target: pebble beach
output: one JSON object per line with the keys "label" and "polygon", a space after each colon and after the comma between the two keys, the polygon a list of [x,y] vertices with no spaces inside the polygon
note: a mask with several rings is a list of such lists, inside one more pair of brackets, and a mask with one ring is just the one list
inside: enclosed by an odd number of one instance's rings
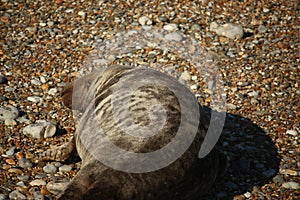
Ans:
{"label": "pebble beach", "polygon": [[[247,199],[288,200],[300,199],[300,37],[300,0],[282,1],[254,0],[228,1],[222,0],[182,1],[178,0],[130,1],[81,0],[23,1],[0,0],[0,199],[55,199],[65,186],[76,174],[80,168],[80,160],[72,158],[66,162],[39,161],[40,154],[46,150],[66,143],[76,130],[72,111],[64,107],[59,93],[65,85],[87,70],[95,63],[102,63],[98,56],[104,54],[102,46],[107,41],[111,41],[122,33],[130,31],[146,31],[158,29],[167,41],[181,43],[186,36],[192,37],[201,48],[194,49],[200,58],[203,69],[212,63],[219,73],[222,87],[222,98],[226,99],[226,121],[218,144],[228,157],[229,165],[226,173],[203,199],[208,200],[226,199],[241,200]],[[208,115],[212,113],[212,83],[203,79],[201,72],[182,56],[172,52],[165,52],[164,47],[138,46],[121,35],[122,40],[131,42],[119,45],[134,45],[135,51],[114,56],[107,55],[112,64],[130,65],[134,67],[147,66],[171,74],[192,90]]]}

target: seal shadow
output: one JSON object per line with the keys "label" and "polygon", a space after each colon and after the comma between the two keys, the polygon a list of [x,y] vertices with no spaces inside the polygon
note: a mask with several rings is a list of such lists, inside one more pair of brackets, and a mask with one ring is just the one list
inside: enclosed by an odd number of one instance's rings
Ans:
{"label": "seal shadow", "polygon": [[[279,170],[279,164],[281,159],[273,142],[269,136],[258,126],[248,119],[241,116],[229,113],[226,113],[226,120],[220,137],[217,146],[220,150],[226,154],[229,160],[229,165],[224,176],[217,181],[208,195],[202,198],[205,200],[222,200],[233,199],[234,196],[243,194],[252,191],[254,187],[259,187],[267,183],[276,175]],[[203,107],[205,113],[210,117],[212,110],[207,107]],[[255,194],[263,198],[263,193],[258,189]]]}

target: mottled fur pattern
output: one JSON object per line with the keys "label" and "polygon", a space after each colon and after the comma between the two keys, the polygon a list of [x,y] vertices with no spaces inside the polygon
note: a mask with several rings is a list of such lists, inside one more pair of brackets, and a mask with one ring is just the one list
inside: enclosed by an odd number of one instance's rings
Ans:
{"label": "mottled fur pattern", "polygon": [[[132,121],[130,123],[127,118],[122,116],[123,108],[120,109],[118,114],[120,121],[115,121],[113,113],[114,111],[110,103],[112,99],[114,90],[116,86],[120,81],[125,80],[135,75],[143,76],[143,69],[134,69],[122,66],[114,66],[109,68],[99,78],[99,73],[92,73],[71,83],[65,87],[62,93],[62,97],[64,104],[68,107],[81,111],[83,114],[78,125],[75,137],[67,144],[62,148],[54,149],[47,151],[44,155],[44,159],[64,160],[69,156],[76,146],[77,151],[82,160],[82,166],[80,170],[73,180],[69,183],[65,191],[59,197],[60,200],[93,200],[97,199],[106,200],[129,200],[133,199],[137,200],[172,199],[195,199],[207,192],[214,182],[217,176],[223,169],[223,163],[219,163],[219,154],[215,149],[203,159],[198,159],[198,153],[206,133],[207,127],[207,122],[200,107],[194,111],[200,113],[200,121],[197,134],[192,143],[185,153],[178,159],[168,166],[156,171],[144,173],[129,173],[113,169],[103,164],[99,161],[86,149],[81,140],[82,136],[94,138],[93,134],[97,137],[97,127],[100,123],[102,129],[106,136],[116,145],[125,150],[140,153],[151,152],[161,148],[170,142],[177,132],[181,119],[189,120],[189,114],[182,113],[178,100],[173,92],[162,86],[152,84],[141,87],[128,97],[125,93],[120,100],[130,97],[130,103],[129,108]],[[167,116],[165,124],[159,133],[145,139],[126,134],[117,124],[122,123],[130,128],[132,122],[141,126],[148,125],[150,122],[148,112],[154,102],[159,102],[166,111]],[[154,77],[161,79],[165,79],[182,91],[183,86],[166,75],[154,71]],[[194,95],[186,89],[183,90],[187,97],[191,97]],[[96,115],[97,123],[93,122],[88,116]],[[103,144],[96,144],[100,146]]]}

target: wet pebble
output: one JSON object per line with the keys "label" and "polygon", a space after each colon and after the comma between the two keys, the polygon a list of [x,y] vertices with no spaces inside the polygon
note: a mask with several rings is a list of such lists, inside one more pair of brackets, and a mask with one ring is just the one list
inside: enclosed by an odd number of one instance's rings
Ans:
{"label": "wet pebble", "polygon": [[263,174],[264,176],[269,177],[269,178],[274,176],[276,173],[277,172],[273,169],[269,169],[263,172]]}
{"label": "wet pebble", "polygon": [[31,124],[27,125],[23,130],[23,134],[29,137],[40,139],[41,138],[45,138],[54,136],[54,135],[56,131],[56,126],[53,124],[49,122],[39,122],[41,123]]}
{"label": "wet pebble", "polygon": [[281,184],[285,181],[284,180],[282,176],[280,175],[276,175],[276,176],[272,178],[274,179],[272,179],[274,183]]}
{"label": "wet pebble", "polygon": [[48,173],[52,174],[57,172],[57,167],[56,167],[52,164],[47,164],[47,165],[43,167],[43,171],[46,173]]}
{"label": "wet pebble", "polygon": [[7,119],[16,119],[18,117],[19,113],[18,109],[12,106],[6,106],[8,107],[4,107],[0,108],[0,121],[5,121]]}

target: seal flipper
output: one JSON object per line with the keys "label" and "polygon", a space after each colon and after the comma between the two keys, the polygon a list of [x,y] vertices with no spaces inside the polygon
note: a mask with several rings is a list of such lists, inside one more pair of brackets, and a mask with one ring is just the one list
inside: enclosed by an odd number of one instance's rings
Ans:
{"label": "seal flipper", "polygon": [[76,143],[74,135],[69,142],[61,146],[55,148],[49,149],[42,153],[42,154],[39,160],[42,161],[48,160],[63,161],[67,160],[70,156],[76,152]]}

